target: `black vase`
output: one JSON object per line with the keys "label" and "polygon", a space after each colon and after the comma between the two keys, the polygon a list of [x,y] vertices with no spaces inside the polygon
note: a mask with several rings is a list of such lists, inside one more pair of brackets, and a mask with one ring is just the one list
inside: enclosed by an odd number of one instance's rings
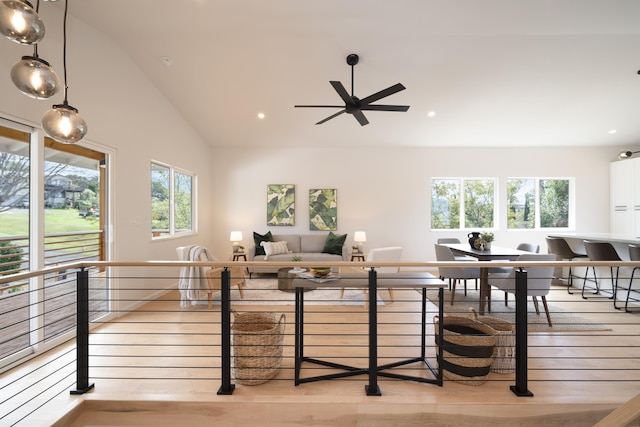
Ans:
{"label": "black vase", "polygon": [[469,243],[471,247],[471,249],[475,249],[475,241],[480,238],[480,232],[472,232],[468,234],[469,239]]}

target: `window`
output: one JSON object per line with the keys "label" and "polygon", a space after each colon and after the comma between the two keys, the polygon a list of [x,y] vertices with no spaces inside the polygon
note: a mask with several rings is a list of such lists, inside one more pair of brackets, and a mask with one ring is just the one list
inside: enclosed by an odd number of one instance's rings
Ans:
{"label": "window", "polygon": [[523,178],[509,178],[507,182],[507,198],[508,204],[507,221],[509,229],[563,228],[570,228],[570,197],[571,179]]}
{"label": "window", "polygon": [[495,215],[496,211],[495,206],[495,179],[450,178],[433,178],[432,183],[432,200],[431,229],[495,228],[496,224]]}
{"label": "window", "polygon": [[194,209],[194,202],[193,193],[195,178],[191,173],[181,171],[169,166],[151,162],[151,181],[152,237],[170,236],[194,231],[193,217]]}

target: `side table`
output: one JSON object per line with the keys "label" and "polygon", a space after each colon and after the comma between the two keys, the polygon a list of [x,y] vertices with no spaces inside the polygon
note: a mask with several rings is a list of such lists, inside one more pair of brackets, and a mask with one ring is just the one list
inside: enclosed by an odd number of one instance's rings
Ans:
{"label": "side table", "polygon": [[[235,252],[233,253],[232,254],[232,260],[233,262],[240,261],[241,257],[245,262],[247,261],[246,252]],[[245,269],[244,273],[247,275],[249,275],[250,274],[247,266]]]}
{"label": "side table", "polygon": [[235,252],[231,255],[233,255],[232,261],[239,261],[241,257],[245,261],[247,261],[246,254],[245,252]]}
{"label": "side table", "polygon": [[365,255],[362,253],[352,253],[351,256],[351,261],[359,260],[363,262],[365,261]]}

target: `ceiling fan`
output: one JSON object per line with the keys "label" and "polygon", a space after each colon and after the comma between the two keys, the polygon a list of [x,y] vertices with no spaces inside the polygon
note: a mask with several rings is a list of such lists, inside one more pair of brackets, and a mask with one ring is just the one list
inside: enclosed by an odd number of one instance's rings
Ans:
{"label": "ceiling fan", "polygon": [[316,125],[322,124],[344,113],[352,114],[362,126],[367,125],[369,122],[362,111],[388,111],[405,112],[411,107],[399,105],[372,105],[372,103],[386,97],[396,93],[405,89],[403,85],[399,83],[382,90],[364,98],[360,99],[353,94],[354,90],[354,66],[359,63],[359,58],[357,54],[349,54],[346,59],[347,64],[351,66],[351,96],[346,90],[340,81],[330,81],[330,83],[346,105],[295,105],[296,108],[342,108],[342,110],[316,123]]}

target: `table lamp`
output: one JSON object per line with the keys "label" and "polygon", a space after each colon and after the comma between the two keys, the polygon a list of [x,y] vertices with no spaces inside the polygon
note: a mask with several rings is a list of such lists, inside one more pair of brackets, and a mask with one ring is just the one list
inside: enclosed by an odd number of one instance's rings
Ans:
{"label": "table lamp", "polygon": [[240,231],[232,231],[230,234],[230,241],[233,242],[233,251],[234,253],[239,252],[239,244],[243,239],[242,232]]}
{"label": "table lamp", "polygon": [[364,253],[363,246],[363,242],[366,242],[366,233],[363,231],[356,231],[354,234],[354,240],[357,244],[359,254],[360,253]]}

